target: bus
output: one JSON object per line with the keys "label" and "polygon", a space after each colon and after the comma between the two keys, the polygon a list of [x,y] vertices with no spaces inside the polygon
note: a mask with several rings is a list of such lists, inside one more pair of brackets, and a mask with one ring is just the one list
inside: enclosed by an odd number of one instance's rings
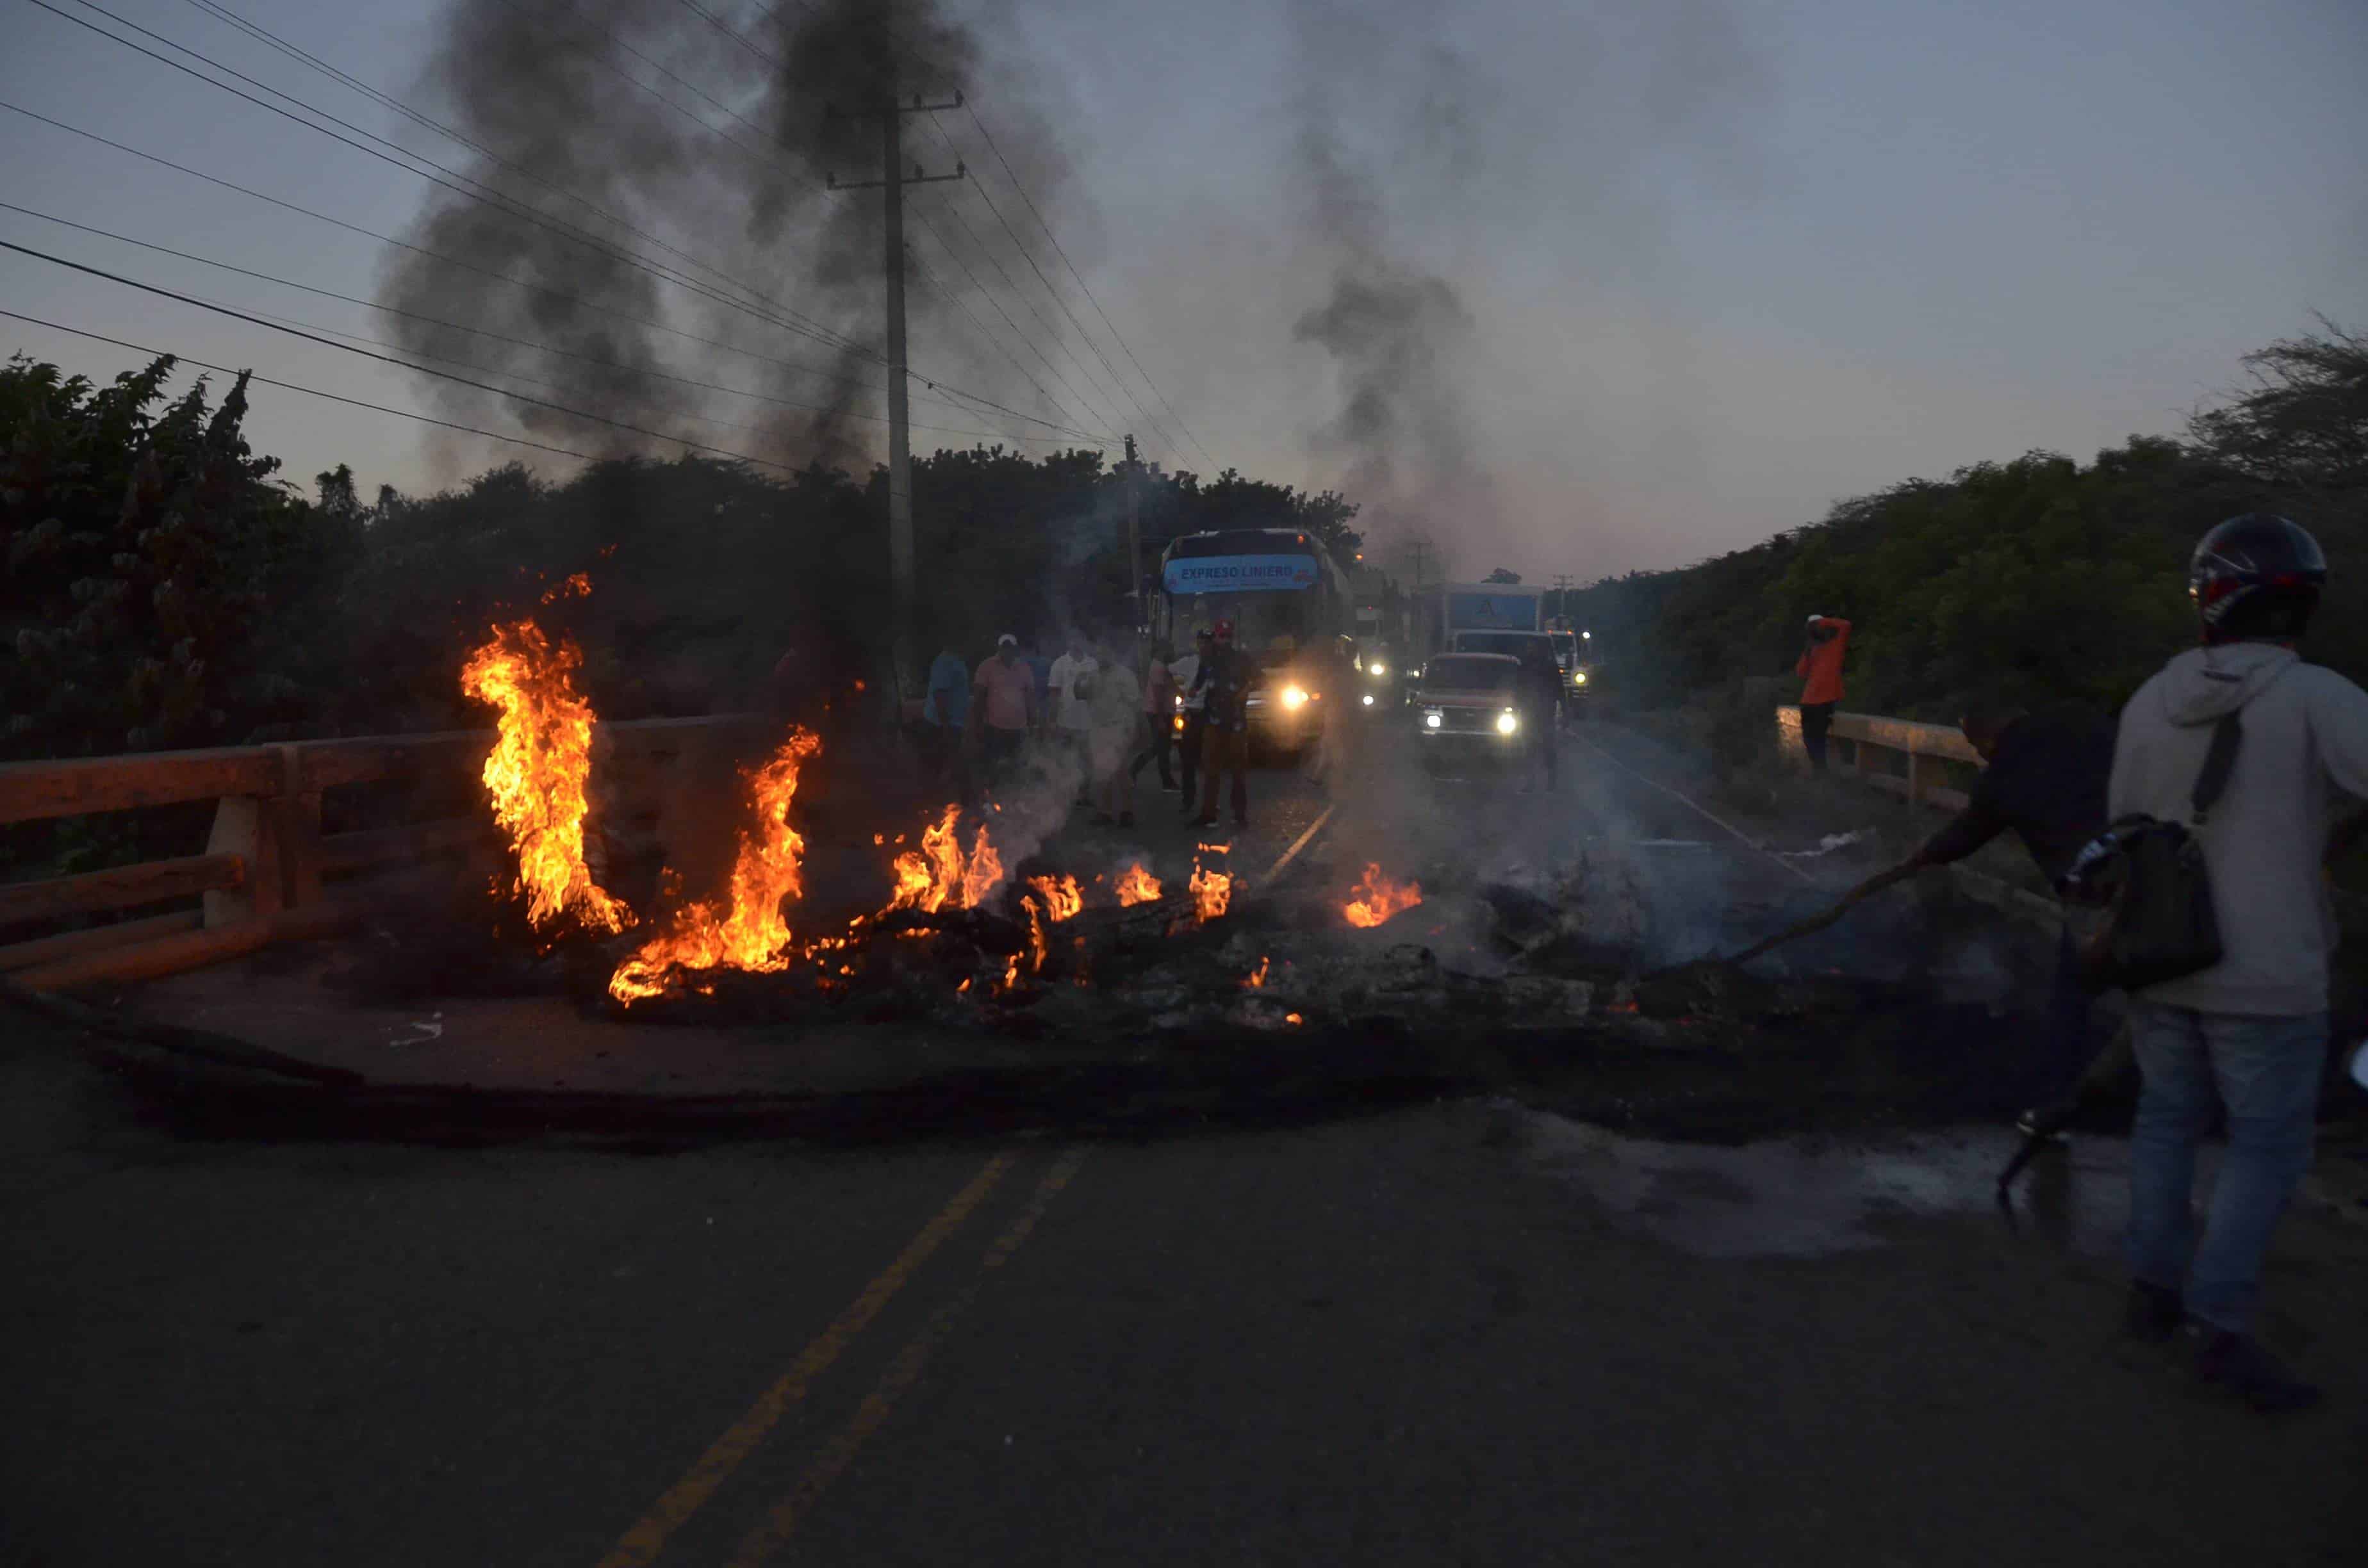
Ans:
{"label": "bus", "polygon": [[1341,700],[1349,691],[1344,675],[1353,660],[1354,601],[1349,580],[1321,541],[1301,529],[1245,528],[1179,536],[1167,546],[1160,560],[1161,610],[1155,631],[1178,654],[1190,648],[1194,631],[1225,619],[1234,622],[1235,647],[1254,660],[1258,670],[1248,698],[1247,716],[1252,734],[1285,749],[1297,751],[1317,734],[1325,702]]}

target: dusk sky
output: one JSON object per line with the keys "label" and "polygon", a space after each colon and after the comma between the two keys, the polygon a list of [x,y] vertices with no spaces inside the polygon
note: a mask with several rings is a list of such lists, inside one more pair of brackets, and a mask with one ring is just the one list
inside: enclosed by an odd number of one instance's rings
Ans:
{"label": "dusk sky", "polygon": [[[1421,526],[1458,570],[1594,576],[1700,559],[1819,517],[1835,498],[2042,447],[2085,458],[2133,433],[2177,433],[2189,411],[2240,382],[2242,354],[2328,318],[2368,324],[2368,6],[2360,0],[1798,0],[1437,6],[955,0],[983,51],[973,104],[991,132],[1040,122],[1066,167],[1019,154],[1030,193],[1190,437],[1156,436],[1081,343],[1075,369],[1038,316],[1076,335],[973,188],[950,184],[914,193],[1020,328],[973,295],[973,312],[1042,380],[1026,335],[1087,395],[1057,397],[1097,434],[1134,428],[1154,460],[1317,486],[1346,484],[1372,455],[1343,436],[1343,361],[1302,328],[1345,275],[1434,281],[1444,335],[1378,372],[1415,431],[1392,439],[1396,528]],[[410,232],[433,187],[28,4],[0,0],[0,100],[389,235]],[[378,295],[386,246],[2,110],[0,201],[362,299]],[[0,308],[408,410],[442,409],[416,376],[0,252]],[[560,460],[268,388],[256,391],[249,435],[298,482],[346,460],[364,484],[425,490],[518,456],[564,472]],[[441,119],[454,118],[427,72],[443,6],[218,0],[218,5]],[[252,311],[394,342],[379,313],[0,210],[0,238]],[[179,0],[102,0],[108,10],[457,168],[471,154]],[[915,367],[1034,414],[1054,406],[957,315],[916,322]],[[1102,329],[964,115],[940,124],[1092,335]],[[0,347],[109,377],[139,355],[1,319]],[[687,78],[710,56],[706,24],[672,0],[631,0],[645,28],[678,16]],[[1035,428],[941,404],[916,403],[915,420],[1000,439]],[[662,236],[692,254],[747,255],[746,233],[674,228]],[[675,374],[733,381],[732,369],[677,344]],[[755,432],[666,424],[731,449],[758,449]],[[1101,348],[1153,415],[1160,409],[1106,336]],[[934,172],[953,155],[920,135],[910,150]],[[975,253],[970,230],[1019,281],[1016,292]],[[470,0],[561,15],[564,0]],[[756,0],[710,0],[722,16],[755,18]],[[916,254],[951,278],[932,237],[914,234]],[[916,430],[918,450],[974,438]],[[76,0],[57,8],[111,27]]]}

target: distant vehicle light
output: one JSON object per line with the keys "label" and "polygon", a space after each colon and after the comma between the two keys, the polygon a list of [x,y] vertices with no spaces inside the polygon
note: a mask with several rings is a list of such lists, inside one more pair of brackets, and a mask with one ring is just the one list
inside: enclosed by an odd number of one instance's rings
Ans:
{"label": "distant vehicle light", "polygon": [[1588,682],[1588,676],[1585,671],[1574,671],[1572,676],[1574,686],[1585,686]]}
{"label": "distant vehicle light", "polygon": [[1366,673],[1376,677],[1383,676],[1387,674],[1387,667],[1383,663],[1376,661],[1366,666]]}
{"label": "distant vehicle light", "polygon": [[1374,705],[1374,698],[1370,692],[1362,695],[1362,705],[1370,707]]}
{"label": "distant vehicle light", "polygon": [[1438,729],[1441,727],[1443,722],[1442,715],[1438,711],[1426,712],[1424,722],[1427,728],[1433,729]]}
{"label": "distant vehicle light", "polygon": [[1180,733],[1186,729],[1186,719],[1179,713],[1173,721],[1173,726],[1176,732]]}
{"label": "distant vehicle light", "polygon": [[1499,714],[1496,722],[1496,728],[1500,734],[1509,735],[1515,733],[1519,727],[1519,720],[1514,712],[1508,710]]}
{"label": "distant vehicle light", "polygon": [[1294,710],[1304,705],[1309,699],[1309,694],[1299,686],[1286,686],[1280,694],[1282,707]]}

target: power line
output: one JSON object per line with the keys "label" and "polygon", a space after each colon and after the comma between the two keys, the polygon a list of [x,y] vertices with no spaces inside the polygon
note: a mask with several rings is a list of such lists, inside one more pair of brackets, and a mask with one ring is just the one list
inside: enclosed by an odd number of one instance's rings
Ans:
{"label": "power line", "polygon": [[[863,354],[860,346],[778,301],[757,296],[791,320],[774,316],[661,264],[636,256],[576,226],[546,218],[499,194],[482,195],[451,182],[481,183],[363,129],[116,15],[89,0],[76,2],[117,23],[296,106],[332,123],[394,150],[398,157],[345,136],[63,10],[45,0],[27,0],[34,6],[169,67],[466,199],[476,201],[717,302],[844,350]],[[404,160],[413,160],[438,172],[431,174]]]}
{"label": "power line", "polygon": [[[1111,398],[1106,389],[1093,381],[1089,370],[1061,343],[1058,332],[1042,314],[1021,290],[990,248],[949,198],[945,203],[945,210],[951,216],[1004,280],[1013,296],[1028,308],[1038,323],[1084,378],[1104,403],[1107,410],[1101,412],[1104,417],[1115,416],[1115,422],[1122,426],[1126,422],[1124,410],[1118,401]],[[1076,393],[1073,385],[1054,369],[1041,349],[1037,349],[1039,358],[1044,359],[1047,367],[1082,403],[1087,401],[1080,394]],[[988,292],[973,275],[973,281],[983,294]],[[940,236],[939,243],[945,244],[949,244]],[[924,226],[928,226],[926,218],[923,218]],[[1014,332],[1019,330],[1014,323]],[[935,234],[937,231],[932,227],[930,232]]]}
{"label": "power line", "polygon": [[[669,268],[637,258],[625,252],[611,247],[579,230],[575,235],[570,235],[537,215],[518,208],[515,204],[502,205],[437,177],[377,150],[359,143],[282,108],[262,100],[175,61],[166,58],[131,40],[108,32],[84,19],[65,12],[45,0],[28,0],[29,3],[100,36],[157,61],[176,70],[206,83],[317,132],[324,135],[412,174],[471,199],[480,201],[509,215],[520,218],[564,237],[575,239],[576,243],[587,244],[613,259],[620,260],[654,277],[690,290],[702,297],[741,311],[758,319],[798,334],[814,338],[841,351],[882,366],[886,363],[884,358],[863,347],[859,344],[816,323],[806,327],[796,323],[811,321],[785,306],[778,307],[798,321],[780,319],[753,308],[744,302],[731,298],[694,279],[682,277]],[[574,296],[569,296],[483,267],[435,252],[365,230],[304,209],[246,189],[181,166],[117,143],[109,144],[176,168],[183,172],[365,234],[387,244],[399,245],[443,262],[519,286],[527,288],[598,311],[661,331],[668,332],[690,340],[707,344],[712,347],[723,347],[734,352],[748,353],[752,351],[738,349],[734,346],[716,343],[712,340],[701,338],[693,334],[684,333],[658,323],[598,305]],[[123,26],[129,27],[192,57],[205,62],[208,65],[251,83],[264,90],[294,103],[324,119],[396,149],[406,158],[415,158],[431,167],[441,169],[443,166],[417,154],[409,153],[392,142],[386,142],[384,139],[376,137],[371,133],[315,108],[301,99],[296,98],[218,63],[200,52],[187,48],[114,16],[90,0],[77,0],[77,2]],[[984,396],[950,384],[907,366],[907,373],[917,377],[936,391],[943,392],[979,408],[991,409],[1055,430],[1103,446],[1110,444],[1106,438],[1093,437],[1081,429],[1065,429],[1054,422],[1022,413]],[[63,126],[63,122],[49,122],[103,142],[107,140],[72,127]],[[772,361],[812,373],[812,368],[798,366],[793,362],[776,359]],[[469,178],[448,169],[443,171],[458,179]],[[779,304],[764,296],[757,295],[768,303]],[[753,357],[766,359],[771,357],[757,355]]]}
{"label": "power line", "polygon": [[[1151,391],[1178,429],[1182,432],[1202,459],[1213,467],[1217,461],[1176,413],[1171,404],[1143,366],[1084,278],[1081,273],[1060,243],[1051,225],[1028,192],[974,108],[960,98],[958,94],[958,98],[980,136],[1003,169],[1008,178],[1023,201],[1070,274],[1093,306],[1105,327],[1119,345],[1146,388]],[[930,61],[927,56],[898,36],[893,18],[883,16],[882,25],[890,39],[906,54],[942,75],[951,75],[941,65]],[[1069,317],[1075,324],[1107,368],[1109,363],[1089,333],[1086,333],[1081,324],[1076,323],[1073,312]],[[1009,223],[1004,222],[1006,232],[1011,233],[1015,245],[1030,263],[1031,268],[1036,267],[1033,257],[1011,230]],[[940,127],[936,126],[936,117],[933,113],[930,118],[933,129],[949,149],[953,150],[951,142]],[[978,185],[983,199],[987,200],[990,210],[994,210],[994,205],[983,184],[973,175],[973,183]],[[800,6],[810,13],[818,15],[810,0],[794,0]],[[777,8],[759,0],[760,6],[769,17],[777,15]],[[1046,287],[1067,314],[1067,307],[1047,280]],[[742,39],[741,42],[762,58],[769,59]],[[1112,377],[1122,388],[1125,384],[1111,367]],[[1174,451],[1173,445],[1163,433],[1160,439]],[[683,4],[697,9],[690,0],[682,0]],[[1156,428],[1156,422],[1151,422],[1146,412],[1144,418]],[[1037,268],[1039,278],[1044,278],[1041,268]],[[1001,222],[1002,214],[997,210],[996,216]]]}
{"label": "power line", "polygon": [[417,365],[277,324],[242,311],[238,311],[0,239],[0,248],[50,262],[98,278],[370,359],[439,378],[519,402],[651,438],[671,442],[698,451],[795,472],[794,467],[725,449],[513,392],[422,365]]}
{"label": "power line", "polygon": [[278,380],[248,370],[243,371],[186,356],[175,354],[0,308],[0,316],[158,358],[166,358],[228,375],[246,375],[254,381],[417,422],[594,462],[607,460],[599,456],[531,439],[507,435]]}
{"label": "power line", "polygon": [[[50,222],[196,263],[381,311],[496,337],[504,335],[392,307],[385,306],[250,269],[68,220],[11,203],[0,202],[0,210],[12,211]],[[785,369],[820,378],[827,382],[857,386],[868,391],[879,391],[869,381],[767,355],[721,341],[700,336],[653,320],[612,310],[565,293],[484,269],[470,267],[486,275],[548,297],[675,335],[690,342],[736,354]],[[341,221],[261,194],[176,164],[172,162],[34,113],[1,100],[0,108],[7,108],[159,164],[199,179],[242,192],[336,225],[347,228],[391,244],[403,246],[404,243],[345,223]],[[1081,430],[1073,430],[1015,410],[1006,410],[1016,416],[1043,425],[1064,435],[1088,439],[1096,439]],[[970,412],[970,405],[939,397],[934,400]],[[564,353],[570,352],[508,337],[505,340],[547,348],[552,352]],[[597,363],[610,363],[588,356],[572,355]],[[852,415],[875,422],[875,415]],[[940,390],[940,384],[930,381],[931,390]],[[470,264],[453,260],[451,264],[467,267]],[[425,252],[440,259],[447,259],[438,253]]]}
{"label": "power line", "polygon": [[[1090,402],[1084,398],[1009,315],[989,291],[985,289],[968,265],[916,206],[912,210],[912,215],[939,244],[973,285],[1002,316],[1014,334],[1035,353],[1050,373],[1078,403],[1087,409],[1090,415],[1100,418],[1104,411],[1094,409]],[[1043,393],[1049,403],[1074,419],[1078,416],[1053,399],[1051,392],[1033,378],[1006,348],[1005,353],[1017,369]],[[1002,346],[987,334],[989,342],[1001,350]],[[977,324],[974,314],[971,319]],[[944,286],[939,284],[941,293]]]}
{"label": "power line", "polygon": [[1128,346],[1051,228],[973,108],[964,105],[973,123],[1059,256],[1143,381],[1172,419],[1206,461],[1214,464],[1216,460],[1182,421]]}
{"label": "power line", "polygon": [[[764,301],[765,296],[737,278],[624,219],[595,201],[505,157],[464,133],[396,98],[210,0],[188,0],[190,5],[223,21],[272,48],[502,167],[585,208],[621,230],[730,283],[752,298]],[[507,194],[471,177],[470,183],[508,199]]]}

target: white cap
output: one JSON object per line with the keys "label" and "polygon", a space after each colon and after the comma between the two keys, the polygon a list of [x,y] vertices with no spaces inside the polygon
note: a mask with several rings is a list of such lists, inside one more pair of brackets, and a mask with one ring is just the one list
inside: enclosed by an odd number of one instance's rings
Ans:
{"label": "white cap", "polygon": [[1813,613],[1807,617],[1807,625],[1814,626],[1826,618],[1821,615]]}
{"label": "white cap", "polygon": [[999,636],[997,640],[997,646],[1018,646],[1018,640],[1016,635],[1007,632]]}

